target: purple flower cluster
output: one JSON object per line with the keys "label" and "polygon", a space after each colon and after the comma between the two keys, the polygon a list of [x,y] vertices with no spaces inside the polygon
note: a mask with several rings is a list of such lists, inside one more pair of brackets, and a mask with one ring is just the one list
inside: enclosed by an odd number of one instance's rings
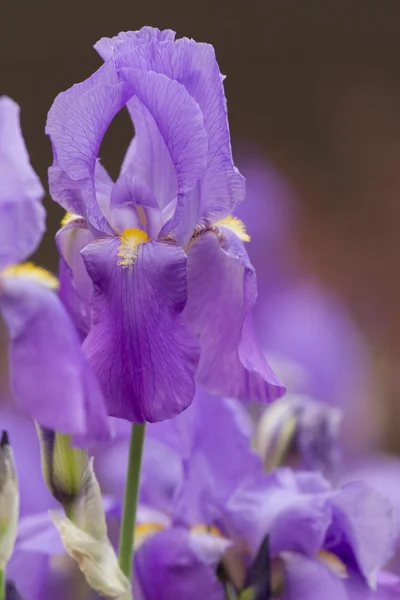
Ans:
{"label": "purple flower cluster", "polygon": [[[176,40],[174,32],[147,28],[100,40],[95,47],[105,63],[87,80],[58,95],[50,110],[46,127],[55,159],[48,172],[51,197],[67,211],[55,240],[60,257],[59,281],[45,270],[25,261],[36,250],[44,231],[43,189],[31,166],[20,130],[18,106],[8,98],[0,98],[0,427],[10,433],[19,485],[19,500],[7,505],[9,478],[0,452],[0,571],[7,574],[6,598],[30,600],[95,600],[97,593],[115,600],[130,600],[130,580],[118,565],[116,553],[128,462],[130,423],[148,422],[140,481],[132,581],[133,600],[362,600],[391,600],[400,597],[400,579],[386,570],[398,546],[398,517],[387,498],[359,478],[337,486],[340,476],[339,411],[322,403],[332,390],[330,372],[320,368],[320,348],[334,347],[325,362],[342,354],[321,328],[304,347],[295,343],[297,323],[304,327],[304,288],[287,310],[288,324],[263,319],[263,351],[257,343],[252,313],[257,294],[255,272],[244,245],[250,239],[243,222],[232,214],[245,197],[244,180],[233,163],[223,82],[212,46],[184,38]],[[136,130],[115,183],[99,160],[100,145],[113,117],[126,105]],[[287,277],[279,260],[261,272],[263,299],[276,299],[268,307],[268,316],[283,311]],[[278,362],[285,380],[294,358],[316,376],[312,383],[290,384],[290,393],[282,400],[285,389],[264,358],[268,350],[279,350],[285,360]],[[20,512],[16,540],[13,535],[4,507]],[[264,269],[266,240],[262,230],[254,257]],[[273,347],[273,331],[281,326],[288,331]],[[319,306],[320,296],[309,293],[305,305]],[[265,209],[259,187],[255,206]],[[58,506],[63,505],[65,516],[48,511]],[[339,358],[335,364],[335,377],[339,378]],[[346,375],[340,392],[349,388]]]}

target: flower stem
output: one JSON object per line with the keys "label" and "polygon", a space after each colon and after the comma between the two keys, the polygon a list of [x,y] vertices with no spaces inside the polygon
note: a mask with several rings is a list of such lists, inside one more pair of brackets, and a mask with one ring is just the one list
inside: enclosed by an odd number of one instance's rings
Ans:
{"label": "flower stem", "polygon": [[5,600],[5,569],[0,569],[0,600]]}
{"label": "flower stem", "polygon": [[126,576],[131,580],[136,517],[137,505],[144,439],[145,435],[145,424],[141,424],[133,423],[130,441],[128,468],[126,480],[122,520],[120,532],[119,562],[121,569]]}

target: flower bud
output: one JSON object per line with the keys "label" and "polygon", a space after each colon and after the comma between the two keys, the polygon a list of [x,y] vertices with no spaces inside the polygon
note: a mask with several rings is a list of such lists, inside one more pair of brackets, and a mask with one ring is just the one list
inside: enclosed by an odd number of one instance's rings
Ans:
{"label": "flower bud", "polygon": [[257,426],[255,443],[268,471],[276,467],[289,464],[307,470],[319,471],[331,479],[336,479],[340,466],[340,456],[339,438],[342,415],[341,411],[314,400],[307,395],[287,394],[284,398],[276,401],[266,409]]}
{"label": "flower bud", "polygon": [[101,491],[93,470],[93,459],[91,459],[80,483],[79,492],[75,497],[70,508],[70,519],[57,511],[51,511],[50,515],[60,534],[67,553],[75,560],[86,579],[89,586],[102,596],[111,600],[131,600],[131,586],[129,581],[120,569],[115,552],[107,536],[107,527],[102,502]]}
{"label": "flower bud", "polygon": [[79,448],[71,447],[70,442],[70,436],[49,430],[37,425],[37,430],[41,448],[42,470],[44,479],[50,491],[53,495],[63,506],[68,515],[80,490],[81,482],[87,468],[88,462],[87,452]]}

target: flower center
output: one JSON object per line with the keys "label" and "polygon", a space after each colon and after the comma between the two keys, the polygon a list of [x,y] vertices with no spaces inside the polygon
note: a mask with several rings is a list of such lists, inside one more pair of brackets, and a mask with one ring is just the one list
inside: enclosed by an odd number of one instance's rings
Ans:
{"label": "flower center", "polygon": [[58,288],[59,284],[58,280],[55,276],[45,269],[28,262],[20,264],[12,265],[7,267],[0,272],[0,276],[7,276],[28,279],[54,290]]}
{"label": "flower center", "polygon": [[150,241],[147,233],[140,229],[136,228],[131,228],[125,230],[119,238],[121,243],[118,248],[118,265],[124,267],[132,266],[138,254],[138,249],[141,244]]}

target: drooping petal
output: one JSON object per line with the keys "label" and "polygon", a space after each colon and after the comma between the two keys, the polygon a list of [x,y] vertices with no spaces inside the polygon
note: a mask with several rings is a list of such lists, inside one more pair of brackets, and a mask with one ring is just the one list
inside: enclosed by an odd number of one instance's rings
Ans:
{"label": "drooping petal", "polygon": [[199,338],[201,349],[201,355],[197,378],[200,384],[213,393],[248,400],[267,402],[280,397],[284,392],[284,388],[265,361],[256,341],[252,323],[251,312],[257,295],[255,274],[242,244],[235,234],[225,230],[222,245],[216,235],[208,233],[200,237],[188,250],[188,302],[185,312]]}
{"label": "drooping petal", "polygon": [[137,249],[137,255],[132,264],[125,266],[118,260],[118,238],[109,238],[89,245],[82,252],[86,267],[95,287],[92,305],[92,327],[84,345],[88,357],[99,379],[108,404],[109,414],[132,421],[141,422],[146,420],[152,422],[169,418],[181,412],[191,403],[195,390],[194,379],[199,353],[197,341],[182,315],[186,300],[186,259],[182,250],[171,245],[148,242],[140,244]]}
{"label": "drooping petal", "polygon": [[90,278],[87,273],[80,251],[93,240],[93,235],[87,227],[83,219],[76,218],[71,220],[58,231],[56,235],[56,242],[60,256],[59,277],[60,282],[59,293],[59,297],[71,316],[82,340],[86,337],[90,327],[90,301],[92,293],[92,283]]}
{"label": "drooping petal", "polygon": [[[377,573],[393,556],[398,533],[394,511],[389,502],[378,492],[363,482],[359,481],[345,485],[332,497],[331,502],[334,518],[331,535],[327,542],[331,549],[340,556],[344,552],[346,556],[350,549],[361,572],[371,587],[375,587]],[[341,535],[338,539],[337,530],[341,531]]]}
{"label": "drooping petal", "polygon": [[193,600],[225,600],[225,594],[221,584],[218,580],[215,571],[217,565],[213,567],[200,559],[198,555],[191,546],[190,533],[184,529],[174,528],[158,533],[145,541],[135,554],[135,568],[139,582],[146,600],[175,600],[179,598],[189,598]]}
{"label": "drooping petal", "polygon": [[0,311],[9,331],[9,358],[11,386],[17,400],[26,412],[43,426],[47,428],[74,435],[76,439],[82,437],[85,441],[105,439],[109,436],[110,429],[102,395],[97,382],[86,360],[81,351],[79,338],[64,308],[55,293],[41,284],[23,277],[3,276],[0,282]]}
{"label": "drooping petal", "polygon": [[45,211],[41,202],[44,195],[44,191],[39,179],[31,166],[20,128],[19,115],[19,106],[8,97],[0,97],[0,269],[8,265],[20,262],[24,260],[33,253],[39,243],[44,231],[45,223]]}
{"label": "drooping petal", "polygon": [[295,553],[288,553],[285,557],[285,577],[284,592],[281,600],[323,600],[349,600],[344,585],[343,581],[326,566],[317,560]]}
{"label": "drooping petal", "polygon": [[115,115],[122,107],[131,94],[124,83],[115,72],[112,62],[108,62],[85,81],[75,85],[67,91],[58,95],[49,112],[45,131],[51,138],[54,156],[54,163],[49,172],[50,191],[54,200],[58,202],[68,211],[82,216],[98,231],[110,232],[110,228],[100,208],[96,194],[94,175],[97,157],[102,139],[110,123]]}

